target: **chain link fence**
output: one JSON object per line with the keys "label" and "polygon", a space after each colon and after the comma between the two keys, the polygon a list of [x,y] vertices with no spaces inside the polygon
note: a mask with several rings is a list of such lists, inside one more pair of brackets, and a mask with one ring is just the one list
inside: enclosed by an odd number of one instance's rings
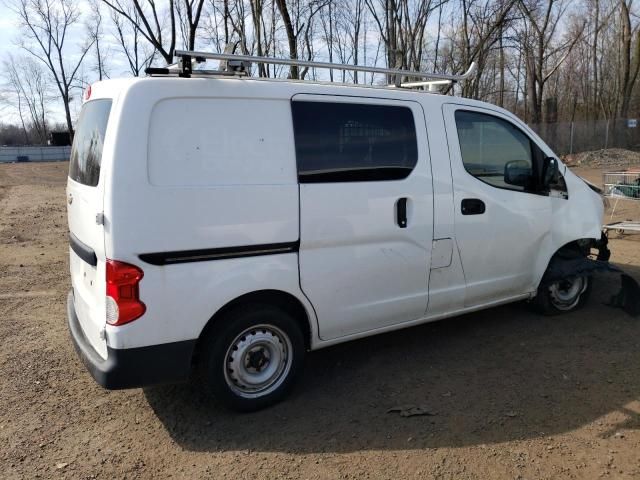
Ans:
{"label": "chain link fence", "polygon": [[563,155],[612,148],[617,148],[640,151],[640,121],[633,119],[615,119],[611,120],[603,120],[533,124],[529,125],[554,151],[558,155]]}

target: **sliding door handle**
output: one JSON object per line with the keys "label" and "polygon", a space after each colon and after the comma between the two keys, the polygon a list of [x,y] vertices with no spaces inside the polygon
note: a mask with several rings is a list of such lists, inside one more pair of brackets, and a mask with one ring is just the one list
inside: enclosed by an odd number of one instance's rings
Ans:
{"label": "sliding door handle", "polygon": [[461,211],[462,215],[477,215],[484,214],[486,210],[485,203],[479,199],[472,198],[468,199],[463,199],[461,205]]}
{"label": "sliding door handle", "polygon": [[397,223],[400,228],[407,228],[407,198],[403,197],[398,199],[396,205]]}

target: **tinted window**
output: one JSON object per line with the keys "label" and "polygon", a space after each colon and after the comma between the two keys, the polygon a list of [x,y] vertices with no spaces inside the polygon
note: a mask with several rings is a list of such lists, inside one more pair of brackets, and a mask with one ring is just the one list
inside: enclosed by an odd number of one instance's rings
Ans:
{"label": "tinted window", "polygon": [[524,191],[533,188],[533,159],[531,142],[525,134],[509,122],[493,116],[469,111],[457,111],[455,116],[463,163],[466,170],[472,175],[484,182],[497,187]]}
{"label": "tinted window", "polygon": [[90,186],[94,186],[98,184],[101,163],[104,138],[112,102],[106,99],[91,101],[85,104],[82,108],[74,137],[71,155],[69,175],[74,181]]}
{"label": "tinted window", "polygon": [[292,107],[299,180],[304,183],[318,182],[373,181],[404,179],[409,175],[417,162],[417,144],[415,126],[411,109],[404,107],[341,103],[307,102],[293,102]]}

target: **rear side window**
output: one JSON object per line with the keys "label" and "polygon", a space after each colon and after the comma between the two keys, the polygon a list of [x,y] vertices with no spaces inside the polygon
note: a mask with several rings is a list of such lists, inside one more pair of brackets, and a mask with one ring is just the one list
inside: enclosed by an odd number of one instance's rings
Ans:
{"label": "rear side window", "polygon": [[96,186],[99,179],[104,138],[112,102],[108,98],[87,102],[82,108],[74,137],[71,154],[69,176],[73,180],[88,186]]}
{"label": "rear side window", "polygon": [[333,103],[294,101],[292,108],[299,182],[304,183],[370,181],[379,181],[404,179],[411,173],[417,162],[418,155],[415,125],[412,112],[408,107],[344,103]]}

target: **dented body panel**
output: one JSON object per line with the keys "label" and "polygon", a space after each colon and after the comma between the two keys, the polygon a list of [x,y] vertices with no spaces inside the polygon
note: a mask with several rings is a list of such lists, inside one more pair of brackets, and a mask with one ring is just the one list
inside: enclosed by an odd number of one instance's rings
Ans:
{"label": "dented body panel", "polygon": [[536,277],[539,283],[548,265],[552,255],[565,245],[578,240],[587,239],[599,240],[602,234],[601,226],[604,213],[604,205],[601,197],[590,188],[585,182],[563,165],[562,169],[569,195],[567,200],[552,198],[552,213],[551,240],[550,249],[539,256],[536,268]]}

